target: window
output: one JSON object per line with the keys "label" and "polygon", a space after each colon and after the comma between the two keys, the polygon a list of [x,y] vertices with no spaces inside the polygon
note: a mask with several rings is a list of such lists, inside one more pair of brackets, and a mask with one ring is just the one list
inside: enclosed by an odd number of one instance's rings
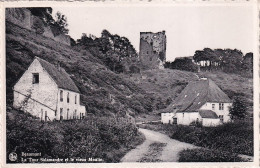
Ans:
{"label": "window", "polygon": [[69,119],[69,109],[67,109],[67,119]]}
{"label": "window", "polygon": [[63,108],[60,108],[60,120],[63,120]]}
{"label": "window", "polygon": [[69,103],[69,93],[67,93],[67,103]]}
{"label": "window", "polygon": [[224,103],[219,103],[219,110],[224,110]]}
{"label": "window", "polygon": [[220,121],[223,122],[223,118],[224,116],[223,115],[219,115]]}
{"label": "window", "polygon": [[184,118],[184,114],[183,112],[183,116]]}
{"label": "window", "polygon": [[35,84],[38,84],[39,82],[39,73],[33,73],[33,82],[31,83]]}
{"label": "window", "polygon": [[77,104],[77,95],[75,95],[75,104]]}
{"label": "window", "polygon": [[152,57],[151,56],[150,61],[152,61]]}
{"label": "window", "polygon": [[63,102],[63,90],[60,90],[60,101]]}
{"label": "window", "polygon": [[149,51],[147,51],[147,54],[149,54]]}
{"label": "window", "polygon": [[212,110],[215,110],[215,104],[212,104]]}

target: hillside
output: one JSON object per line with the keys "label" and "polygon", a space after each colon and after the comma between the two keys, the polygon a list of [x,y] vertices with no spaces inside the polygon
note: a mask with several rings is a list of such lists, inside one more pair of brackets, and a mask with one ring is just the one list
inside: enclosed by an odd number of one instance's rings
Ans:
{"label": "hillside", "polygon": [[[248,112],[251,113],[253,112],[253,79],[249,78],[243,77],[237,74],[229,74],[222,72],[218,71],[214,72],[204,72],[196,73],[184,71],[169,69],[159,70],[151,70],[143,71],[141,75],[130,75],[132,76],[125,75],[139,86],[148,93],[157,97],[161,100],[161,104],[157,104],[158,107],[156,113],[163,111],[167,111],[171,110],[171,106],[167,106],[174,102],[174,100],[190,81],[198,80],[198,77],[204,77],[212,79],[232,100],[236,96],[241,96],[245,99],[248,106]],[[168,108],[162,108],[166,106]]]}
{"label": "hillside", "polygon": [[20,27],[9,22],[6,22],[6,75],[7,97],[7,104],[12,105],[13,95],[12,88],[17,81],[32,61],[35,56],[37,56],[48,61],[53,64],[57,64],[58,61],[60,61],[61,66],[68,72],[81,92],[81,96],[82,104],[86,105],[87,112],[101,115],[125,114],[127,111],[130,115],[134,115],[137,113],[146,113],[152,110],[151,104],[152,99],[146,93],[143,89],[139,87],[132,82],[123,78],[106,68],[99,59],[95,57],[89,52],[85,51],[81,53],[71,47],[35,33],[26,29]]}

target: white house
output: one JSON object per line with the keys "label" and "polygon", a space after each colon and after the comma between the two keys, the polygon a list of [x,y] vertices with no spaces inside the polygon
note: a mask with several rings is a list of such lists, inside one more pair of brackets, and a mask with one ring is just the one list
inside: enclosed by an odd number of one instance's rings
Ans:
{"label": "white house", "polygon": [[50,63],[42,59],[36,57],[31,64],[18,81],[15,85],[13,89],[14,93],[14,100],[13,104],[14,108],[17,108],[29,113],[41,119],[47,121],[56,119],[57,120],[80,119],[84,117],[86,113],[85,106],[80,105],[80,93],[77,87],[73,81],[64,69],[59,66],[57,67]]}
{"label": "white house", "polygon": [[162,123],[166,123],[188,125],[194,122],[201,122],[203,126],[215,126],[230,121],[229,109],[232,105],[230,98],[210,79],[203,78],[198,81],[189,83],[176,99],[174,104],[172,106],[172,111],[168,112],[161,113],[161,119]]}

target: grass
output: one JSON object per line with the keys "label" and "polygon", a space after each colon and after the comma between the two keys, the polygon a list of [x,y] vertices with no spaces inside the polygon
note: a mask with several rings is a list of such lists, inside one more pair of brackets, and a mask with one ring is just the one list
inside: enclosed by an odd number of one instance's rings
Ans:
{"label": "grass", "polygon": [[253,139],[254,141],[253,134],[253,126],[251,122],[245,121],[239,121],[241,122],[229,123],[225,124],[215,127],[203,127],[201,128],[188,126],[176,125],[165,125],[161,124],[157,125],[152,125],[148,124],[144,126],[139,125],[141,127],[157,131],[164,133],[168,135],[172,138],[180,141],[190,143],[202,147],[210,149],[224,151],[232,153],[242,154],[246,155],[253,156],[253,148],[254,144]]}
{"label": "grass", "polygon": [[[122,157],[129,151],[144,141],[144,136],[140,134],[134,124],[127,122],[125,118],[97,117],[93,116],[83,120],[77,120],[58,122],[40,122],[34,117],[19,111],[13,110],[7,113],[7,159],[10,152],[16,152],[18,155],[17,163],[21,163],[21,152],[30,153],[36,153],[41,152],[41,157],[46,158],[82,158],[80,159],[89,158],[101,158],[103,162],[119,162]],[[7,162],[11,162],[8,159]]]}
{"label": "grass", "polygon": [[[55,65],[60,60],[61,65],[69,74],[81,92],[81,98],[82,104],[86,105],[88,113],[92,113],[96,115],[102,115],[112,116],[116,113],[121,113],[121,115],[128,113],[133,116],[139,113],[148,113],[153,110],[153,103],[152,96],[148,94],[141,88],[132,82],[123,78],[122,76],[111,71],[104,66],[102,61],[87,51],[83,54],[72,47],[59,43],[53,40],[40,35],[36,35],[35,33],[8,22],[6,24],[6,84],[7,104],[12,105],[13,93],[12,88],[30,64],[34,58],[35,55]],[[110,97],[113,97],[116,103],[112,106]]]}
{"label": "grass", "polygon": [[198,79],[198,77],[206,77],[212,79],[232,100],[236,96],[241,96],[245,98],[248,106],[248,112],[252,114],[253,110],[253,78],[247,78],[237,74],[230,74],[218,71],[193,73],[195,72],[182,71],[171,69],[162,69],[164,70],[157,69],[152,70],[147,70],[142,72],[142,75],[138,74],[132,74],[131,76],[124,74],[123,76],[127,77],[134,82],[144,90],[154,96],[155,101],[156,101],[154,109],[160,112],[172,111],[171,105],[174,103],[174,100],[181,92],[186,86],[190,82]]}
{"label": "grass", "polygon": [[161,154],[163,150],[163,148],[168,144],[164,143],[155,142],[149,145],[149,147],[148,152],[138,161],[141,162],[160,162],[161,160],[157,158],[161,155]]}
{"label": "grass", "polygon": [[218,150],[212,150],[200,148],[201,149],[187,149],[180,152],[179,157],[179,162],[244,162],[245,160],[241,158],[236,154],[232,154],[229,152]]}

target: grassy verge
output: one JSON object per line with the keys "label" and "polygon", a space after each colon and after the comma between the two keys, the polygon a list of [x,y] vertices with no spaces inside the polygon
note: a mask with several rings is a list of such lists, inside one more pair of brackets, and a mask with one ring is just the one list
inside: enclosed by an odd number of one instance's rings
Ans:
{"label": "grassy verge", "polygon": [[17,111],[13,110],[7,113],[7,159],[10,152],[15,152],[18,156],[18,163],[22,162],[21,157],[22,152],[29,153],[41,153],[41,158],[84,158],[88,160],[88,158],[100,158],[100,162],[119,162],[126,152],[133,148],[144,141],[144,137],[140,134],[135,126],[131,122],[126,122],[124,118],[118,118],[118,119],[106,117],[92,117],[85,120],[78,120],[58,122],[47,122],[45,123],[38,121],[33,117]]}
{"label": "grassy verge", "polygon": [[229,152],[216,150],[212,150],[200,148],[201,149],[190,149],[184,150],[180,152],[179,162],[241,162],[245,161],[236,154],[232,154]]}
{"label": "grassy verge", "polygon": [[139,126],[141,127],[165,133],[171,137],[171,138],[176,139],[180,141],[189,143],[206,148],[215,150],[224,151],[232,153],[244,154],[245,155],[253,156],[253,124],[249,122],[241,121],[240,122],[230,123],[225,124],[217,127],[202,127],[202,128],[186,126],[178,125],[165,125],[161,124],[155,125],[149,125]]}

